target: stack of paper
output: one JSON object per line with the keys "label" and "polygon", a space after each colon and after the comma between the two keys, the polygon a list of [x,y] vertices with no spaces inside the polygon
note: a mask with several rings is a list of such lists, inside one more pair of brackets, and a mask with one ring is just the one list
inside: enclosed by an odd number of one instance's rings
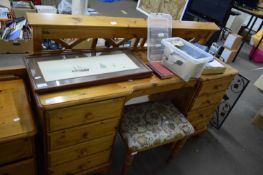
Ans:
{"label": "stack of paper", "polygon": [[215,74],[224,73],[226,69],[226,68],[223,64],[218,61],[219,60],[214,59],[214,60],[206,64],[204,71],[203,70],[202,74]]}

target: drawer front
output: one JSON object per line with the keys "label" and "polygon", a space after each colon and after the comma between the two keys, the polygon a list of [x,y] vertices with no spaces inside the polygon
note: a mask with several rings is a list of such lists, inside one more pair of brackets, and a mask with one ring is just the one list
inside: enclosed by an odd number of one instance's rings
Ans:
{"label": "drawer front", "polygon": [[103,137],[109,135],[115,134],[119,123],[119,118],[115,118],[115,119],[106,120],[86,125],[69,129],[59,131],[48,134],[49,144],[49,150],[55,150],[80,143],[82,143],[88,141],[92,139]]}
{"label": "drawer front", "polygon": [[27,160],[12,164],[6,166],[0,167],[0,175],[34,175],[36,174],[35,169],[35,164],[33,159],[29,159],[31,160]]}
{"label": "drawer front", "polygon": [[194,102],[192,107],[191,110],[194,110],[202,108],[214,106],[218,104],[221,100],[223,97],[225,93],[225,91],[222,91],[212,94],[204,96],[198,97],[197,98]]}
{"label": "drawer front", "polygon": [[233,79],[232,75],[231,77],[228,77],[220,79],[208,81],[202,84],[201,87],[200,91],[198,95],[198,96],[202,96],[206,95],[211,94],[222,91],[226,91],[228,88]]}
{"label": "drawer front", "polygon": [[48,131],[52,132],[80,125],[94,122],[106,119],[109,119],[118,116],[119,116],[120,118],[122,110],[124,101],[123,97],[118,99],[114,99],[95,103],[93,103],[66,108],[50,111],[47,112],[47,116],[48,122],[47,120]]}
{"label": "drawer front", "polygon": [[192,111],[187,114],[187,118],[189,122],[193,122],[204,119],[210,119],[212,116],[217,106],[217,105],[212,106],[214,107],[204,108],[206,109],[196,110]]}
{"label": "drawer front", "polygon": [[101,152],[97,154],[92,155],[85,158],[79,159],[62,164],[52,168],[49,168],[49,174],[52,175],[72,175],[86,170],[92,168],[94,168],[103,164],[108,163],[109,163],[110,160],[111,150],[106,150],[108,151]]}
{"label": "drawer front", "polygon": [[49,160],[49,167],[53,167],[66,162],[79,159],[79,158],[83,158],[95,153],[98,153],[103,151],[112,149],[113,142],[115,137],[115,135],[111,135],[109,136],[104,137],[97,139],[91,140],[91,141],[79,144],[78,145],[63,149],[56,151],[51,152],[48,154]]}
{"label": "drawer front", "polygon": [[18,140],[17,140],[0,144],[0,165],[2,165],[13,161],[20,160],[26,158],[32,157],[33,141],[33,139],[20,139]]}

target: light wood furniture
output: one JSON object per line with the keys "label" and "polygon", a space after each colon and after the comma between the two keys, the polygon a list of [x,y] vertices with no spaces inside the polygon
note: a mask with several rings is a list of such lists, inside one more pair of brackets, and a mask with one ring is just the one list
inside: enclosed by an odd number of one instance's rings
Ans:
{"label": "light wood furniture", "polygon": [[[33,29],[33,49],[34,53],[38,53],[42,51],[41,42],[45,39],[51,39],[61,44],[67,49],[72,49],[73,47],[89,38],[93,39],[92,45],[91,49],[95,50],[97,44],[98,38],[104,38],[113,48],[117,48],[127,41],[133,39],[134,41],[130,49],[142,49],[147,39],[147,20],[142,18],[124,18],[116,17],[94,16],[88,16],[68,15],[28,13],[27,16],[29,24]],[[195,38],[201,44],[206,43],[213,34],[220,29],[214,23],[182,21],[173,21],[173,35],[187,39],[191,39]],[[69,44],[62,40],[66,38],[77,38]],[[121,39],[116,42],[113,38],[117,38]]]}
{"label": "light wood furniture", "polygon": [[[42,126],[44,145],[45,164],[43,164],[49,174],[76,174],[81,173],[104,172],[110,167],[112,146],[121,117],[124,103],[135,97],[146,95],[151,95],[152,99],[164,96],[172,97],[180,110],[185,114],[196,130],[196,134],[206,131],[208,123],[214,110],[219,103],[229,84],[238,71],[226,65],[227,68],[225,73],[216,75],[204,76],[197,80],[192,80],[185,82],[177,77],[165,80],[161,80],[155,76],[143,79],[102,85],[51,93],[39,94],[33,93],[35,99],[37,104],[40,116],[40,122]],[[146,52],[142,51],[137,51],[133,53],[144,61],[146,58]]]}
{"label": "light wood furniture", "polygon": [[35,154],[34,137],[36,133],[31,111],[28,101],[26,91],[23,80],[17,77],[13,76],[0,76],[0,142],[0,175],[19,175],[23,174],[30,175],[36,175]]}
{"label": "light wood furniture", "polygon": [[[70,174],[81,174],[100,173],[107,172],[110,166],[112,145],[119,125],[124,104],[132,98],[146,95],[150,95],[150,99],[157,99],[163,96],[173,97],[178,108],[188,117],[195,129],[197,134],[205,131],[210,118],[214,110],[220,101],[224,93],[237,71],[229,66],[227,66],[226,73],[217,75],[203,76],[199,79],[186,82],[177,77],[165,80],[161,80],[155,76],[143,79],[74,89],[70,90],[48,93],[38,94],[33,92],[33,96],[38,108],[39,116],[39,124],[43,139],[43,153],[44,157],[43,166],[44,170],[43,174],[61,175]],[[136,56],[146,62],[146,54],[144,46],[147,36],[147,23],[146,19],[130,18],[102,17],[80,16],[45,14],[27,14],[29,22],[33,29],[34,49],[34,53],[38,53],[43,52],[41,48],[41,43],[43,39],[51,39],[60,43],[67,49],[71,49],[80,42],[89,38],[93,38],[92,50],[96,50],[97,38],[103,38],[110,43],[112,49],[117,48],[125,42],[131,39],[135,40],[131,48]],[[213,23],[185,22],[173,21],[173,36],[178,36],[186,39],[190,39],[194,38],[202,44],[209,40],[213,33],[220,29]],[[75,42],[68,44],[63,41],[64,38],[78,38]],[[117,44],[112,38],[122,38]]]}

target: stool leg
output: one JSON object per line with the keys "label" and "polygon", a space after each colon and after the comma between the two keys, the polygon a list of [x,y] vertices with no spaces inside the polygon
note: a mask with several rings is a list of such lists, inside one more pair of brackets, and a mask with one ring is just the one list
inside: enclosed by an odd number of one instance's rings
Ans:
{"label": "stool leg", "polygon": [[174,143],[173,144],[172,146],[170,155],[167,161],[168,164],[176,155],[182,148],[188,139],[190,137],[187,137]]}
{"label": "stool leg", "polygon": [[125,160],[124,164],[122,168],[121,175],[128,175],[129,173],[129,171],[131,167],[134,157],[137,153],[138,152],[133,152],[127,151],[125,158]]}

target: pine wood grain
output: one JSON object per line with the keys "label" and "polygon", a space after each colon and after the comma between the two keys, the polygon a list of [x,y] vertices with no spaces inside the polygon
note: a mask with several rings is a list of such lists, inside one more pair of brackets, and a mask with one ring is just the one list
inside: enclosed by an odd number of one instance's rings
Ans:
{"label": "pine wood grain", "polygon": [[31,158],[33,154],[33,147],[34,143],[33,139],[16,139],[18,140],[10,141],[5,143],[1,143],[0,146],[0,166],[4,164],[10,163],[16,161],[28,158]]}
{"label": "pine wood grain", "polygon": [[83,143],[76,145],[63,149],[61,149],[57,151],[49,152],[48,156],[49,158],[49,167],[54,167],[60,164],[71,161],[75,161],[75,160],[89,156],[92,154],[102,152],[106,150],[110,150],[112,146],[114,139],[115,135],[114,134],[112,135],[103,137],[96,139]]}
{"label": "pine wood grain", "polygon": [[57,166],[49,169],[49,174],[54,175],[61,175],[72,174],[76,174],[83,171],[90,169],[95,167],[106,163],[109,161],[111,153],[111,149],[106,151],[83,158],[73,161],[68,162]]}
{"label": "pine wood grain", "polygon": [[48,134],[49,141],[50,145],[50,150],[56,150],[80,143],[82,143],[93,139],[98,138],[109,135],[115,134],[118,126],[119,124],[119,115],[116,119],[105,120],[90,124],[72,128],[55,132]]}
{"label": "pine wood grain", "polygon": [[[85,40],[91,38],[96,40],[99,38],[103,38],[108,41],[112,41],[111,38],[122,38],[125,40],[135,39],[136,41],[132,44],[131,49],[136,50],[141,47],[146,40],[147,36],[147,20],[143,18],[125,18],[117,17],[95,16],[66,15],[54,14],[32,13],[28,13],[27,16],[30,25],[33,29],[34,53],[42,52],[41,45],[41,41],[44,39],[52,39],[56,41],[66,38],[76,38],[81,40]],[[199,43],[204,44],[207,42],[214,32],[218,31],[220,29],[213,23],[203,22],[181,21],[173,21],[173,36],[181,37],[186,39],[190,39],[195,38]],[[69,45],[62,42],[59,42],[67,48],[72,49],[74,45]],[[109,42],[114,48],[120,46],[113,42]],[[94,43],[92,49],[96,49]]]}
{"label": "pine wood grain", "polygon": [[3,81],[0,84],[0,114],[1,112],[0,119],[0,143],[5,142],[16,139],[28,137],[32,137],[36,132],[33,120],[32,119],[32,115],[30,107],[27,98],[25,87],[22,79],[19,80]]}
{"label": "pine wood grain", "polygon": [[36,174],[34,159],[30,159],[28,160],[23,161],[8,165],[0,167],[0,174],[3,175],[34,175]]}
{"label": "pine wood grain", "polygon": [[95,103],[92,103],[75,106],[48,111],[46,115],[47,116],[48,130],[49,131],[51,132],[76,126],[90,123],[102,120],[113,118],[117,116],[121,116],[122,109],[124,104],[124,98],[120,98],[116,99],[113,99]]}

